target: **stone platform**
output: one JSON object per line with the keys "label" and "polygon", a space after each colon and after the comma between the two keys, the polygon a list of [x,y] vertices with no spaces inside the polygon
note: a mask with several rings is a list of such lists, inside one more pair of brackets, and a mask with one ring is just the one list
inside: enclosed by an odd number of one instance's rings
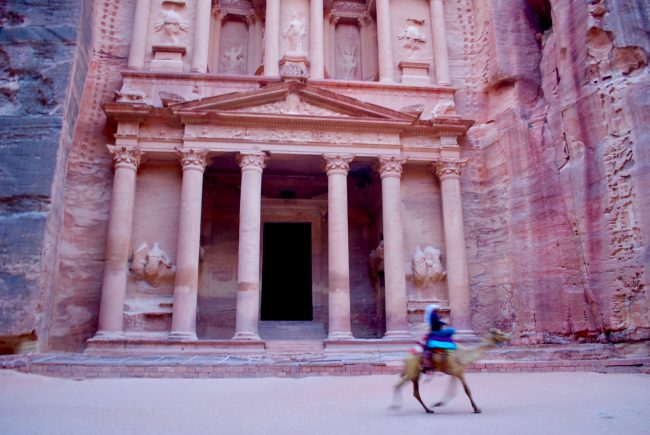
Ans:
{"label": "stone platform", "polygon": [[[41,375],[79,379],[88,378],[137,377],[165,378],[184,377],[190,378],[342,376],[350,376],[400,373],[405,352],[381,349],[358,351],[337,352],[304,347],[304,353],[299,353],[296,347],[291,348],[291,353],[282,353],[285,342],[278,343],[266,342],[266,350],[232,354],[212,355],[188,352],[171,355],[157,355],[150,353],[134,352],[117,355],[90,353],[25,354],[0,357],[0,368]],[[484,359],[470,365],[466,372],[523,372],[586,371],[608,373],[632,372],[650,374],[650,356],[647,352],[647,344],[640,344],[634,347],[596,344],[566,346],[507,346],[486,352]]]}

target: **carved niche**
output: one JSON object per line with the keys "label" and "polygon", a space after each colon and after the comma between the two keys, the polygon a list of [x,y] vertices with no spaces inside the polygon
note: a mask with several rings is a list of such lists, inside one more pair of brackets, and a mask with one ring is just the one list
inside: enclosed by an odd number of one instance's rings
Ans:
{"label": "carved niche", "polygon": [[157,286],[162,282],[174,276],[175,272],[175,267],[166,253],[161,249],[156,242],[150,250],[147,243],[143,242],[134,252],[132,262],[130,269],[134,274],[151,285]]}

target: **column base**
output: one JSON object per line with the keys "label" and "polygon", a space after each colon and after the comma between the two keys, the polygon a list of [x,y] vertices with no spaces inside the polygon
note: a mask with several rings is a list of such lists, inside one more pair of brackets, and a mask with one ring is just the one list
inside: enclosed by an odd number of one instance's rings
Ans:
{"label": "column base", "polygon": [[96,332],[96,333],[92,338],[91,340],[105,340],[124,339],[125,335],[123,331],[102,331],[100,330]]}
{"label": "column base", "polygon": [[232,339],[235,340],[261,340],[260,336],[256,333],[252,332],[236,332]]}
{"label": "column base", "polygon": [[352,340],[355,338],[354,337],[351,332],[330,332],[328,335],[328,340]]}
{"label": "column base", "polygon": [[411,333],[407,330],[402,331],[398,330],[394,330],[396,331],[387,331],[384,336],[383,339],[409,339],[413,338]]}
{"label": "column base", "polygon": [[194,332],[193,332],[171,331],[168,337],[168,340],[178,341],[181,340],[198,340],[197,336],[195,332]]}

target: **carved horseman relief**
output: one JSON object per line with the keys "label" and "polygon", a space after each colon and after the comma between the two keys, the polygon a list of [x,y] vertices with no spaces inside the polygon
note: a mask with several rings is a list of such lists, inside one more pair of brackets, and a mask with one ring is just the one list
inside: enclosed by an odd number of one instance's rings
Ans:
{"label": "carved horseman relief", "polygon": [[161,282],[174,276],[175,272],[175,267],[166,253],[161,249],[157,243],[150,250],[147,243],[144,242],[134,251],[132,263],[130,268],[133,273],[153,286],[158,286]]}
{"label": "carved horseman relief", "polygon": [[426,38],[422,28],[425,20],[423,19],[415,19],[411,18],[406,20],[407,24],[403,27],[401,32],[396,37],[401,41],[407,55],[407,59],[412,59],[415,57],[415,53],[423,47],[426,42]]}
{"label": "carved horseman relief", "polygon": [[163,2],[163,7],[161,13],[161,18],[155,23],[154,27],[155,31],[163,35],[164,42],[170,45],[179,45],[181,39],[189,31],[189,22],[182,17],[181,8],[184,7],[184,2]]}
{"label": "carved horseman relief", "polygon": [[432,246],[426,246],[423,251],[418,245],[413,256],[412,263],[412,278],[416,287],[425,287],[433,283],[444,280],[446,277],[446,273],[443,268],[441,262],[441,254],[440,250]]}

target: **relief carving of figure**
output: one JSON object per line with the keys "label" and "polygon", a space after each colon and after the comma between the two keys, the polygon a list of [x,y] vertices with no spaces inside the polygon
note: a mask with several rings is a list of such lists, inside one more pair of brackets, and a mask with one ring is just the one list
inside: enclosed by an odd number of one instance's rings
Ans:
{"label": "relief carving of figure", "polygon": [[408,58],[412,58],[414,54],[426,41],[425,35],[418,26],[424,23],[424,20],[409,19],[408,21],[412,23],[405,26],[397,37],[399,40],[403,41],[403,45],[408,54]]}
{"label": "relief carving of figure", "polygon": [[384,243],[382,239],[375,250],[372,250],[369,256],[370,262],[370,266],[371,274],[376,278],[380,272],[384,272]]}
{"label": "relief carving of figure", "polygon": [[157,243],[149,250],[146,242],[144,242],[134,251],[132,263],[130,269],[138,276],[152,285],[156,286],[162,281],[173,276],[175,272],[175,267],[165,252],[159,247]]}
{"label": "relief carving of figure", "polygon": [[223,53],[221,61],[223,67],[223,71],[227,73],[242,73],[243,71],[244,62],[243,47],[241,46],[236,47],[234,46],[229,48]]}
{"label": "relief carving of figure", "polygon": [[418,245],[414,254],[412,261],[412,266],[413,280],[417,288],[418,287],[423,287],[435,282],[441,281],[446,278],[446,273],[443,269],[440,258],[441,258],[440,250],[432,246],[426,246],[423,251]]}
{"label": "relief carving of figure", "polygon": [[163,31],[164,33],[169,39],[172,44],[177,44],[179,36],[184,33],[187,33],[189,28],[188,22],[184,20],[175,10],[167,9],[162,11],[162,19],[157,22],[154,27],[157,32]]}
{"label": "relief carving of figure", "polygon": [[357,67],[357,62],[356,47],[354,46],[349,45],[345,46],[339,46],[339,57],[341,61],[341,74],[343,79],[353,79],[356,77]]}
{"label": "relief carving of figure", "polygon": [[288,55],[293,56],[303,56],[305,53],[305,45],[306,33],[305,24],[298,17],[294,17],[290,22],[289,25],[283,35],[287,39],[288,45]]}

